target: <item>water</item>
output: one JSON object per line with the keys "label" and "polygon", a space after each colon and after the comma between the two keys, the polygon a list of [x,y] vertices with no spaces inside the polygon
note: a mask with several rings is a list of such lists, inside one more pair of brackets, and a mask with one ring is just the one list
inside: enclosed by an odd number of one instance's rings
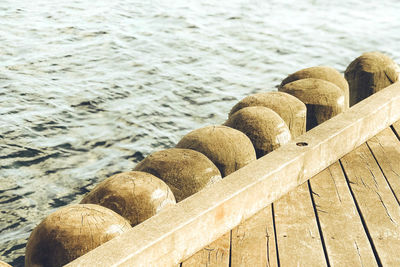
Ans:
{"label": "water", "polygon": [[44,217],[59,207],[80,201],[81,197],[103,179],[118,172],[131,170],[136,163],[151,152],[174,146],[185,133],[202,126],[224,122],[231,107],[240,99],[252,93],[275,90],[276,85],[289,74],[302,68],[319,65],[329,65],[343,72],[348,64],[364,51],[383,51],[399,63],[400,23],[400,2],[396,0],[373,1],[350,0],[327,1],[251,0],[244,1],[232,0],[208,1],[188,0],[166,1],[88,1],[78,0],[66,2],[43,0],[32,1],[0,0],[0,259],[17,266],[23,266],[25,245],[31,231]]}

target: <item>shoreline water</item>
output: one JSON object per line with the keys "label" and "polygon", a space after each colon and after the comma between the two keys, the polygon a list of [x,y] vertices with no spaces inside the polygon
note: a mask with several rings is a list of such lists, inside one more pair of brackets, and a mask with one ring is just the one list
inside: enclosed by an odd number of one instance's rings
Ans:
{"label": "shoreline water", "polygon": [[5,24],[0,25],[1,38],[0,67],[1,161],[0,178],[0,249],[1,259],[15,266],[22,266],[25,243],[31,230],[45,216],[59,207],[79,201],[82,195],[103,179],[115,173],[132,169],[138,161],[152,152],[174,146],[183,135],[196,128],[224,122],[230,109],[239,99],[253,93],[274,90],[283,78],[298,69],[318,65],[329,65],[343,73],[347,65],[363,52],[376,50],[386,53],[398,63],[400,58],[397,52],[399,21],[394,20],[400,3],[389,1],[385,4],[342,1],[328,4],[317,1],[305,1],[293,7],[289,1],[276,1],[265,3],[258,1],[239,1],[199,3],[193,1],[171,4],[166,1],[152,1],[148,3],[100,2],[94,8],[79,0],[67,6],[43,1],[39,3],[7,2],[0,9]]}

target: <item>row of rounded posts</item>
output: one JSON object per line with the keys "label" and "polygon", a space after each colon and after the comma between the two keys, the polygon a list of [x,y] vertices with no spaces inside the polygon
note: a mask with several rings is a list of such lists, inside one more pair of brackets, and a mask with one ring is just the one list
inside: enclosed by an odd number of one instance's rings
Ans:
{"label": "row of rounded posts", "polygon": [[183,137],[174,148],[154,152],[138,163],[132,171],[117,174],[106,179],[84,196],[80,203],[61,208],[48,216],[34,229],[29,238],[26,249],[25,262],[26,266],[61,266],[75,259],[107,241],[127,231],[132,227],[203,189],[212,185],[231,173],[285,144],[321,123],[346,110],[351,105],[399,80],[399,71],[397,66],[390,58],[380,53],[374,52],[364,54],[351,63],[345,73],[346,80],[337,70],[330,67],[322,66],[304,69],[290,75],[282,81],[277,92],[264,92],[245,97],[232,108],[224,125],[208,126],[194,130]]}

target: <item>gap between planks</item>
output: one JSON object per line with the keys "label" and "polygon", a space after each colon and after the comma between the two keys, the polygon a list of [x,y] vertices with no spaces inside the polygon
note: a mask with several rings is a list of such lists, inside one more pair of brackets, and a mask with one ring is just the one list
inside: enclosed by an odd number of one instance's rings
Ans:
{"label": "gap between planks", "polygon": [[326,253],[330,266],[377,266],[374,254],[363,226],[347,184],[345,176],[339,162],[335,163],[311,179],[310,184],[313,194],[317,216],[324,239]]}
{"label": "gap between planks", "polygon": [[340,160],[351,192],[365,229],[379,265],[390,266],[400,266],[400,258],[397,257],[397,253],[400,249],[400,228],[398,223],[400,222],[400,208],[382,172],[366,144],[363,144],[352,152],[348,154]]}
{"label": "gap between planks", "polygon": [[369,140],[368,139],[367,145],[380,169],[385,178],[388,185],[398,204],[400,205],[400,163],[400,144],[399,140],[396,135],[394,128],[390,128],[386,129]]}

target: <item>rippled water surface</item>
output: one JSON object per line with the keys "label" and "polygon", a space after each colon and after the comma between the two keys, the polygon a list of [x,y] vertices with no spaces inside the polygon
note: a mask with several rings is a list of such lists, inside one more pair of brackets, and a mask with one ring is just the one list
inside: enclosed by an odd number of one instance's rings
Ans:
{"label": "rippled water surface", "polygon": [[194,0],[160,1],[100,1],[1,0],[0,5],[0,227],[0,258],[16,266],[23,266],[25,245],[31,230],[48,214],[61,206],[79,202],[83,194],[100,181],[115,173],[132,169],[136,163],[151,152],[174,146],[185,133],[202,126],[223,123],[230,109],[238,100],[251,93],[273,90],[286,75],[302,68],[318,65],[329,65],[343,72],[348,64],[363,52],[376,50],[386,53],[399,63],[400,59],[400,2],[396,0],[370,1],[349,0],[327,1],[252,0],[244,1],[233,0],[203,1]]}

